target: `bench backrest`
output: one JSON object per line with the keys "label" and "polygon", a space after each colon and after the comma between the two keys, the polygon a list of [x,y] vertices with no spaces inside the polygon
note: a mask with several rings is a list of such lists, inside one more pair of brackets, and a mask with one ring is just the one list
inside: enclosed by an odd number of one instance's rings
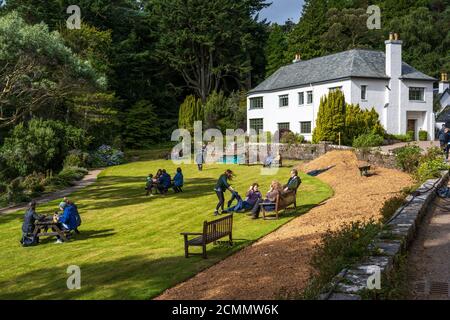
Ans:
{"label": "bench backrest", "polygon": [[233,216],[232,214],[210,222],[206,221],[204,223],[203,234],[208,243],[219,239],[227,235],[231,234],[232,230]]}

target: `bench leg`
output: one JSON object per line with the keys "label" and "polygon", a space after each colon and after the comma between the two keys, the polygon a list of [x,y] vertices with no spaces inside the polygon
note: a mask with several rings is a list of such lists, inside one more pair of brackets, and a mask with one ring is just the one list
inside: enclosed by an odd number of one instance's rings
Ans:
{"label": "bench leg", "polygon": [[229,243],[231,247],[233,244],[232,237],[232,233],[230,233],[229,236]]}
{"label": "bench leg", "polygon": [[206,247],[206,243],[205,245],[204,243],[202,247],[203,251],[202,255],[203,259],[207,259]]}
{"label": "bench leg", "polygon": [[184,242],[185,254],[185,258],[189,258],[188,246],[187,235],[184,235]]}

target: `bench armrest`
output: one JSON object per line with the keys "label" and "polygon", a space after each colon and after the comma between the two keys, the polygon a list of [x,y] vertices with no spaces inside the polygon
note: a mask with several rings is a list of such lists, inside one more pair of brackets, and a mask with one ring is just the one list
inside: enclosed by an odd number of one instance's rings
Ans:
{"label": "bench armrest", "polygon": [[258,205],[263,206],[272,206],[276,204],[276,202],[272,202],[270,203],[261,203]]}

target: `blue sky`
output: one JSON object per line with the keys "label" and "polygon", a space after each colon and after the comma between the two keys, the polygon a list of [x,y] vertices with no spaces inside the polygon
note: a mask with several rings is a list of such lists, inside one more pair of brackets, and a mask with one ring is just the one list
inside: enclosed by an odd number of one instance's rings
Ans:
{"label": "blue sky", "polygon": [[290,19],[297,23],[300,17],[301,11],[304,1],[302,0],[267,0],[268,3],[272,2],[271,6],[261,11],[260,16],[262,18],[267,18],[268,21],[275,22],[281,24],[283,24],[286,20]]}

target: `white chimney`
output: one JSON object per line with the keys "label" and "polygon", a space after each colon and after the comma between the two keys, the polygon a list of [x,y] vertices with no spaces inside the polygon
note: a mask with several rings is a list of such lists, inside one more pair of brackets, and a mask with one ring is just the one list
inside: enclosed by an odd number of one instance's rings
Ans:
{"label": "white chimney", "polygon": [[446,73],[442,73],[441,76],[441,81],[439,83],[439,94],[441,94],[446,90],[450,88],[450,84],[448,78],[448,74]]}
{"label": "white chimney", "polygon": [[403,41],[399,40],[399,35],[396,33],[390,33],[389,40],[385,41],[386,47],[386,74],[393,79],[397,79],[401,77],[402,73],[402,45]]}

